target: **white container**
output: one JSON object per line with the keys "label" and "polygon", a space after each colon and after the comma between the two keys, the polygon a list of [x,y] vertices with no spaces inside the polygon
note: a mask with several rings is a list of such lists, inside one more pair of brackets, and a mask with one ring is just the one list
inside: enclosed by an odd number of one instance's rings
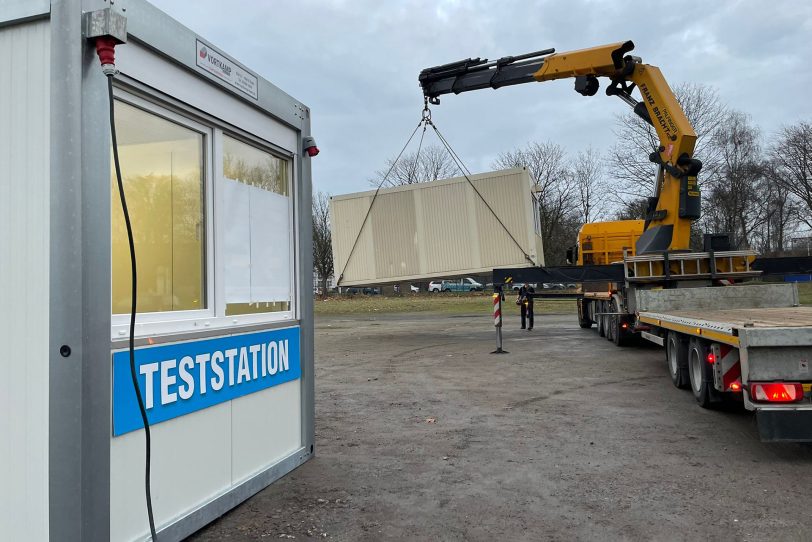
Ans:
{"label": "white container", "polygon": [[[117,192],[111,181],[111,139],[107,82],[89,35],[117,34],[112,26],[97,34],[84,12],[111,8],[126,18],[125,43],[116,46],[116,124],[125,188],[137,238],[140,312],[135,335],[136,363],[152,431],[152,503],[160,541],[181,540],[311,458],[314,444],[311,170],[303,142],[310,136],[310,109],[144,0],[120,2],[73,0],[4,0],[0,6],[0,125],[0,339],[5,351],[0,358],[0,435],[0,540],[145,540],[149,534],[144,492],[144,431],[129,378],[127,316],[129,305],[129,257],[118,258],[117,251],[125,241]],[[231,351],[236,378],[218,378],[212,364]],[[264,183],[271,173],[237,168],[260,160],[275,167],[275,184]],[[171,219],[173,228],[149,237]],[[195,222],[176,219],[194,215]]]}
{"label": "white container", "polygon": [[538,217],[538,207],[532,190],[533,183],[525,167],[470,176],[470,184],[465,176],[380,190],[372,206],[374,191],[335,196],[330,201],[332,241],[335,271],[339,286],[394,283],[434,278],[490,273],[493,268],[540,266],[544,264]]}

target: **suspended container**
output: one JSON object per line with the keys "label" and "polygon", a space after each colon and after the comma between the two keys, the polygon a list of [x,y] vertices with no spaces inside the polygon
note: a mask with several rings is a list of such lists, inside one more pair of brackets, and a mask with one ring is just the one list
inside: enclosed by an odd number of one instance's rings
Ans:
{"label": "suspended container", "polygon": [[152,500],[159,540],[181,540],[309,459],[314,451],[311,175],[309,154],[313,153],[309,108],[144,0],[10,0],[0,3],[0,133],[0,336],[3,346],[0,385],[0,485],[5,496],[0,507],[0,538],[7,540],[145,540],[149,535],[144,487],[145,434],[129,372],[130,264],[121,206],[111,174],[111,137],[107,81],[94,48],[95,35],[117,36],[114,93],[118,144],[138,259],[138,315],[135,336],[137,373],[152,432]]}
{"label": "suspended container", "polygon": [[338,286],[348,286],[406,282],[426,279],[491,273],[494,268],[542,266],[544,261],[537,200],[533,191],[534,184],[525,167],[468,176],[470,180],[460,177],[383,189],[375,196],[375,190],[331,197],[330,213],[334,266],[338,279]]}

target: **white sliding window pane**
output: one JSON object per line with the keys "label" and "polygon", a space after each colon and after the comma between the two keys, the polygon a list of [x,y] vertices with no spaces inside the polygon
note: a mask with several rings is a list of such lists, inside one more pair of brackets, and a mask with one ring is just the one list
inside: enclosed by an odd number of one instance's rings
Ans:
{"label": "white sliding window pane", "polygon": [[291,234],[288,217],[289,209],[289,198],[278,194],[254,187],[250,187],[250,199],[251,277],[251,303],[274,302],[286,302],[290,300],[291,285],[290,280],[290,242]]}
{"label": "white sliding window pane", "polygon": [[224,267],[226,315],[289,311],[292,293],[291,268],[293,255],[292,246],[291,216],[292,210],[288,175],[289,165],[287,161],[231,137],[223,136],[223,153],[224,211]]}
{"label": "white sliding window pane", "polygon": [[221,226],[224,230],[224,244],[222,255],[224,261],[225,283],[225,295],[226,303],[249,303],[251,299],[250,285],[251,281],[250,212],[250,201],[249,186],[230,179],[224,179],[223,190],[224,222]]}

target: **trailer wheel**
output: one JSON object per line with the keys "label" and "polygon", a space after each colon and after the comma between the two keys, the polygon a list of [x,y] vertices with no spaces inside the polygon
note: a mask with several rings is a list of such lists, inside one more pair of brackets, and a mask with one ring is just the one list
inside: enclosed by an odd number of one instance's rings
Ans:
{"label": "trailer wheel", "polygon": [[[605,315],[604,317],[605,338],[610,341],[614,342],[614,336],[616,331],[615,326],[615,316]],[[612,302],[605,302],[605,312],[612,312],[613,310]]]}
{"label": "trailer wheel", "polygon": [[632,334],[629,330],[624,330],[622,318],[620,315],[620,308],[616,301],[611,302],[611,309],[613,313],[618,313],[610,317],[610,321],[612,322],[612,339],[615,345],[621,347],[626,346],[631,342]]}
{"label": "trailer wheel", "polygon": [[703,408],[710,408],[713,403],[717,402],[720,398],[713,387],[713,370],[711,364],[706,361],[708,352],[707,343],[693,337],[690,341],[688,351],[688,369],[690,382],[692,391],[699,405]]}
{"label": "trailer wheel", "polygon": [[578,311],[579,324],[580,328],[587,329],[592,327],[592,321],[589,316],[589,301],[587,300],[579,299],[577,303]]}
{"label": "trailer wheel", "polygon": [[[601,314],[597,316],[597,330],[600,337],[604,337],[606,332],[605,319],[605,315]],[[596,303],[596,308],[598,313],[602,313],[605,312],[604,308],[604,304],[601,300]]]}
{"label": "trailer wheel", "polygon": [[666,347],[666,359],[670,376],[674,386],[680,389],[686,389],[690,387],[688,368],[688,342],[682,338],[679,334],[673,331],[668,332]]}

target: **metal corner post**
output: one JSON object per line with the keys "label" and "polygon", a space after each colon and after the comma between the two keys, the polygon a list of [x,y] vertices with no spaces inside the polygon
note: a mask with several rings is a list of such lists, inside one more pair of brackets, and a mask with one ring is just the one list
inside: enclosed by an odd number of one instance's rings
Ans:
{"label": "metal corner post", "polygon": [[110,491],[112,366],[110,333],[111,327],[111,164],[111,137],[109,123],[109,102],[106,77],[103,73],[92,43],[81,36],[82,46],[82,236],[83,345],[82,372],[82,461],[83,539],[88,540],[102,540],[110,537]]}
{"label": "metal corner post", "polygon": [[82,36],[82,0],[53,0],[51,4],[51,57],[50,140],[51,170],[50,222],[49,449],[49,529],[53,540],[100,540],[109,538],[110,414],[110,288],[110,232],[109,129],[106,123],[106,97],[103,75],[95,67],[92,48],[87,46]]}
{"label": "metal corner post", "polygon": [[306,453],[314,454],[315,450],[315,394],[314,303],[312,289],[313,276],[312,179],[311,158],[307,157],[302,144],[303,136],[310,136],[310,116],[308,108],[306,116],[302,121],[299,143],[298,156],[300,173],[299,178],[298,223],[299,267],[298,271],[300,302],[300,315],[302,342],[302,393],[301,397],[302,411],[302,443]]}
{"label": "metal corner post", "polygon": [[[51,62],[50,135],[51,173],[50,202],[50,275],[49,392],[49,531],[68,541],[82,540],[82,439],[82,365],[83,353],[82,296],[81,179],[82,175],[81,136],[82,44],[78,38],[81,34],[81,5],[79,0],[55,0],[51,7]],[[71,356],[63,357],[59,351],[64,344],[71,348]]]}

